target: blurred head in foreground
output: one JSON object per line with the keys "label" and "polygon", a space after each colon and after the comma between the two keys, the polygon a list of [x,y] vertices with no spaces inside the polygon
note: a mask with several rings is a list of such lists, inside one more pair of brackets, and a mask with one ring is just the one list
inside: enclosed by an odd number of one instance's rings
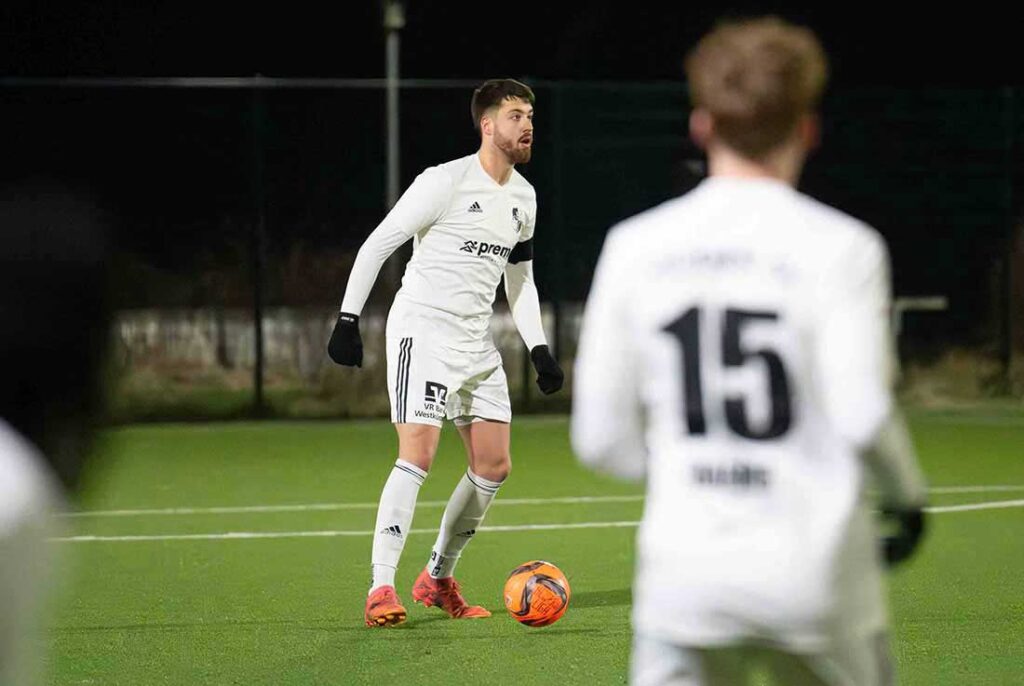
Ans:
{"label": "blurred head in foreground", "polygon": [[0,188],[0,609],[0,684],[33,684],[39,673],[33,649],[53,556],[47,541],[53,530],[52,515],[59,508],[63,490],[72,490],[77,484],[101,407],[101,381],[109,328],[106,294],[106,240],[97,208],[88,200],[54,184],[34,183]]}
{"label": "blurred head in foreground", "polygon": [[827,59],[819,41],[811,30],[771,17],[723,23],[705,36],[686,58],[685,67],[693,109],[690,120],[691,135],[696,144],[707,152],[711,174],[732,173],[747,167],[752,172],[767,169],[795,184],[808,153],[819,143],[819,128],[817,111],[828,77]]}

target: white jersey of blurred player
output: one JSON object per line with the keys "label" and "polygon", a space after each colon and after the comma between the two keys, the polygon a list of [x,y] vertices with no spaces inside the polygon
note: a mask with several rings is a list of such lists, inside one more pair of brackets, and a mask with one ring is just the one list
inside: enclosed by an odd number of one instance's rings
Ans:
{"label": "white jersey of blurred player", "polygon": [[761,662],[781,683],[874,686],[891,683],[879,537],[865,494],[869,473],[873,472],[885,506],[905,513],[907,555],[916,541],[924,488],[903,423],[895,414],[890,389],[892,357],[888,326],[890,283],[885,243],[869,226],[797,192],[794,186],[817,131],[813,112],[825,80],[825,58],[813,34],[773,18],[723,25],[704,38],[686,63],[694,105],[690,132],[708,154],[711,176],[690,193],[621,223],[610,232],[598,264],[585,313],[576,364],[572,440],[581,461],[618,475],[648,478],[645,510],[637,541],[632,679],[635,686],[745,684]]}
{"label": "white jersey of blurred player", "polygon": [[59,499],[54,479],[35,449],[8,425],[0,420],[0,609],[0,684],[35,684],[39,678],[38,631],[41,627],[41,610],[51,559],[46,538],[52,531],[52,518]]}
{"label": "white jersey of blurred player", "polygon": [[[780,181],[711,177],[691,193],[624,222],[610,233],[598,266],[583,325],[575,379],[573,441],[582,460],[623,476],[648,477],[645,511],[639,535],[634,607],[636,630],[676,644],[716,646],[759,640],[800,654],[827,651],[839,641],[864,658],[876,659],[875,640],[887,626],[877,536],[868,505],[860,451],[869,445],[892,412],[888,329],[889,281],[886,248],[871,228],[801,194]],[[881,465],[882,486],[899,501],[921,502],[923,486],[912,462],[899,462],[909,451],[884,452],[898,462]]]}

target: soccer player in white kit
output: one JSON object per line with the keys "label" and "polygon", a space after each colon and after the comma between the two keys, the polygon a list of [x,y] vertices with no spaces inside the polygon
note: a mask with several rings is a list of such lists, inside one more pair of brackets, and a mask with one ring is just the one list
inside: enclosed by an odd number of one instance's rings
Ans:
{"label": "soccer player in white kit", "polygon": [[[690,120],[691,137],[707,152],[710,176],[691,192],[627,220],[611,229],[600,257],[585,312],[575,372],[572,442],[582,463],[616,475],[647,479],[645,510],[637,541],[638,559],[634,582],[632,685],[746,685],[758,669],[773,674],[775,684],[881,685],[893,683],[887,640],[882,568],[910,556],[923,530],[924,483],[890,391],[891,344],[888,327],[890,283],[886,245],[871,227],[794,190],[806,156],[818,141],[816,110],[828,73],[824,54],[814,33],[774,18],[723,24],[702,39],[685,63],[694,107]],[[871,483],[897,533],[880,541],[865,492]]]}
{"label": "soccer player in white kit", "polygon": [[530,352],[540,389],[547,395],[561,389],[563,374],[547,345],[532,268],[536,197],[533,187],[514,168],[529,161],[532,147],[534,94],[528,86],[513,80],[491,80],[482,85],[472,94],[471,113],[482,142],[477,153],[423,171],[361,247],[349,278],[340,313],[328,349],[333,360],[343,365],[360,366],[363,355],[357,320],[384,260],[408,239],[414,239],[414,251],[389,314],[386,331],[388,382],[392,420],[398,433],[398,458],[381,494],[372,550],[372,580],[364,616],[367,627],[389,626],[405,621],[406,611],[395,592],[395,573],[412,521],[418,492],[432,464],[444,419],[453,420],[465,445],[469,466],[446,506],[430,559],[413,585],[414,601],[441,608],[454,618],[489,617],[489,610],[466,603],[454,578],[455,566],[509,472],[511,407],[502,361],[488,330],[494,297],[502,277],[515,324]]}

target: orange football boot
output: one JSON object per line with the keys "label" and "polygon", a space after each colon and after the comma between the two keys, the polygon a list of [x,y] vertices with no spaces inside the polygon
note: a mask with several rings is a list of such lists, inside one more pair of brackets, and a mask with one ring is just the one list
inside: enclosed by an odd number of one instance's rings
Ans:
{"label": "orange football boot", "polygon": [[491,612],[481,606],[468,605],[460,592],[460,586],[452,577],[433,579],[425,568],[415,581],[412,593],[414,601],[421,603],[427,607],[435,606],[445,611],[453,618],[483,618],[491,616]]}
{"label": "orange football boot", "polygon": [[380,627],[393,626],[405,621],[407,616],[406,609],[399,603],[394,586],[386,585],[374,590],[367,598],[365,614],[365,622],[368,627]]}

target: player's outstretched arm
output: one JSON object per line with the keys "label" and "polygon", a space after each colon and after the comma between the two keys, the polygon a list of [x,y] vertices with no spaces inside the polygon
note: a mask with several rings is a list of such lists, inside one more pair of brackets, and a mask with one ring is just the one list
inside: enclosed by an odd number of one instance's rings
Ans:
{"label": "player's outstretched arm", "polygon": [[328,345],[328,354],[335,363],[347,366],[362,366],[362,344],[358,327],[358,320],[369,294],[383,264],[398,248],[418,232],[429,227],[438,220],[447,206],[452,189],[451,180],[444,171],[432,167],[419,175],[380,224],[370,235],[359,250],[348,280],[339,316]]}
{"label": "player's outstretched arm", "polygon": [[628,245],[624,237],[613,231],[605,243],[585,308],[575,366],[571,428],[572,445],[580,461],[593,469],[629,479],[641,479],[645,475],[647,450],[643,436],[642,406],[639,398],[638,379],[629,323],[628,290],[622,286],[629,283],[630,257],[624,250]]}
{"label": "player's outstretched arm", "polygon": [[551,394],[561,389],[564,382],[564,374],[557,361],[551,353],[544,333],[539,301],[539,295],[533,278],[532,261],[532,238],[518,244],[511,256],[505,271],[505,288],[514,322],[531,355],[531,359],[538,374],[537,385],[544,394]]}

